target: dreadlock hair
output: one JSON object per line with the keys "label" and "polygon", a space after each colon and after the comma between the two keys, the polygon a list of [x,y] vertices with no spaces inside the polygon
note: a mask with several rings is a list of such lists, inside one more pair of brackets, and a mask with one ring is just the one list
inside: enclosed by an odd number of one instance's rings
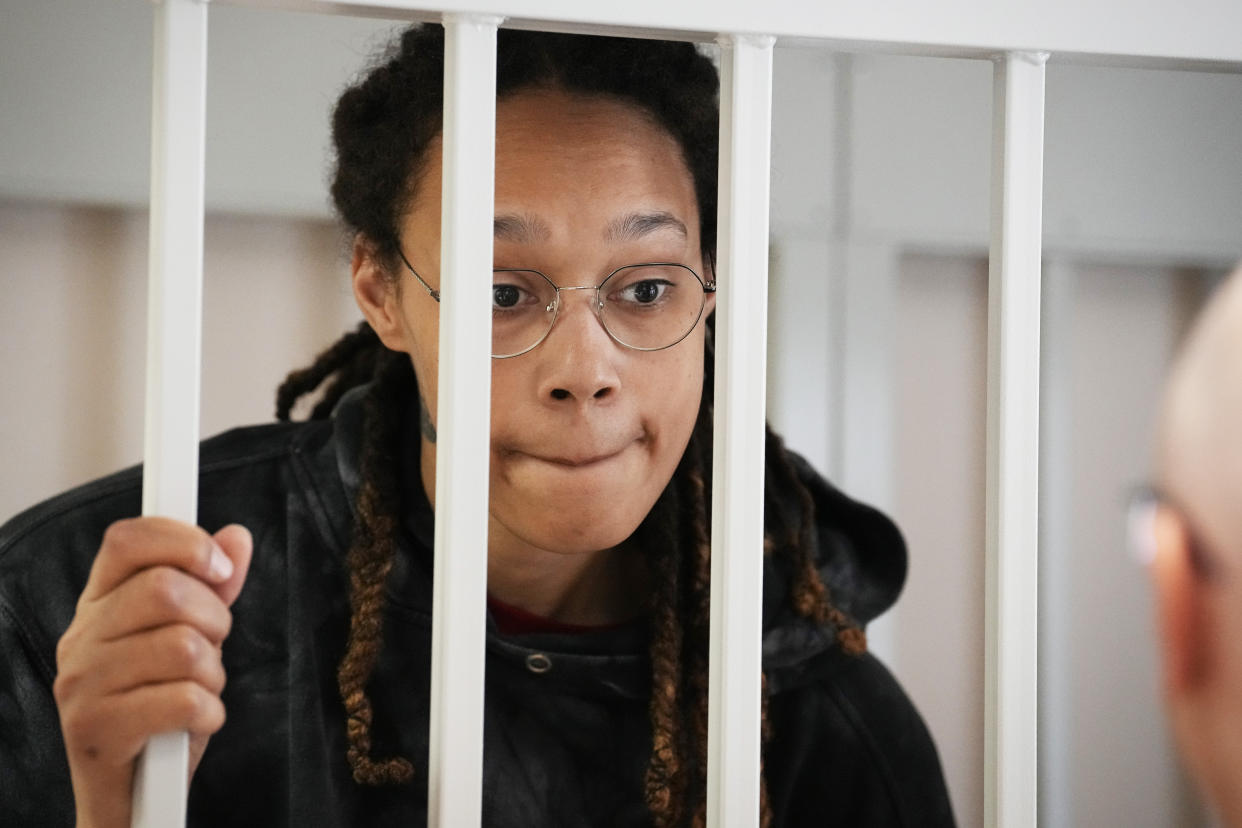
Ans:
{"label": "dreadlock hair", "polygon": [[[710,527],[713,376],[712,319],[708,319],[703,395],[693,433],[673,477],[635,535],[646,552],[654,589],[649,608],[652,685],[649,704],[652,741],[643,792],[657,828],[706,823],[708,641],[710,622]],[[419,394],[408,359],[388,351],[365,322],[323,352],[309,367],[291,373],[277,391],[277,418],[287,420],[297,401],[327,384],[309,416],[324,419],[347,390],[367,383],[357,516],[348,557],[351,622],[338,680],[347,718],[348,758],[356,782],[373,785],[409,782],[415,769],[404,757],[371,757],[371,707],[366,690],[382,641],[383,586],[393,562],[400,481],[390,447],[398,437],[399,397]],[[497,98],[525,89],[546,88],[619,99],[647,113],[679,143],[697,193],[704,259],[714,263],[719,82],[713,63],[690,44],[502,30],[498,33]],[[396,46],[363,80],[342,94],[332,118],[337,161],[331,193],[344,223],[386,263],[394,264],[399,249],[398,226],[421,179],[428,147],[442,129],[443,30],[437,25],[407,29]],[[814,503],[778,436],[768,428],[766,440],[765,553],[784,565],[793,576],[789,602],[797,615],[832,628],[844,651],[861,654],[866,646],[862,630],[831,602],[815,565]],[[761,779],[761,825],[769,826],[772,816]],[[764,678],[762,734],[767,741],[767,692]]]}

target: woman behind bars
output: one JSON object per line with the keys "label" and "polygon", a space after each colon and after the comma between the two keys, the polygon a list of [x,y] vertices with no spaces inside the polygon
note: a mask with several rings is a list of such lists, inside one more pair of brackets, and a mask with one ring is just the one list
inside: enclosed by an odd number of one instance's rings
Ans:
{"label": "woman behind bars", "polygon": [[[140,478],[134,469],[84,487],[16,517],[0,534],[0,810],[7,824],[69,825],[127,826],[134,760],[151,734],[180,728],[191,732],[190,824],[224,826],[407,826],[425,822],[440,263],[442,29],[414,28],[336,107],[334,201],[353,238],[351,281],[366,322],[284,383],[276,406],[283,421],[297,400],[324,387],[309,422],[242,428],[204,443],[198,528],[162,519],[138,519]],[[487,826],[699,825],[705,811],[712,341],[716,199],[717,77],[711,62],[688,44],[500,31],[498,61],[488,570],[488,620],[483,819]],[[953,823],[935,750],[917,713],[888,672],[866,653],[862,625],[894,601],[905,574],[905,547],[889,520],[834,490],[768,433],[764,561],[764,758],[762,820],[765,825],[947,825]]]}

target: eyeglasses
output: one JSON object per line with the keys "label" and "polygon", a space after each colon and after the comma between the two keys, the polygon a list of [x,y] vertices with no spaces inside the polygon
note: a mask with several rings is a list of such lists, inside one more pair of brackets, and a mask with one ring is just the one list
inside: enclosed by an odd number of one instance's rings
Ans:
{"label": "eyeglasses", "polygon": [[1127,534],[1129,547],[1134,558],[1146,565],[1154,560],[1156,552],[1155,519],[1158,508],[1167,508],[1177,512],[1186,528],[1189,560],[1192,570],[1205,578],[1214,577],[1220,570],[1217,556],[1212,554],[1190,522],[1186,512],[1174,499],[1157,487],[1151,486],[1142,486],[1132,491],[1127,511]]}
{"label": "eyeglasses", "polygon": [[[657,262],[624,266],[612,272],[598,286],[558,286],[542,272],[528,269],[494,269],[492,292],[492,357],[499,359],[514,357],[531,351],[546,339],[555,324],[560,309],[562,291],[594,290],[591,307],[606,332],[620,345],[639,351],[655,351],[672,347],[687,337],[701,318],[707,294],[716,292],[716,281],[706,283],[689,267],[677,263]],[[404,264],[433,299],[439,303],[440,295],[412,267],[402,252],[398,251]]]}

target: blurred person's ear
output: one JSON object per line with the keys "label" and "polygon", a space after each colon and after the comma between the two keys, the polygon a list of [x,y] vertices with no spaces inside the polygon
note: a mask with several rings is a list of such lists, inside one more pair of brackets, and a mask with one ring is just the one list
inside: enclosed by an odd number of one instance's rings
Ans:
{"label": "blurred person's ear", "polygon": [[1171,699],[1183,700],[1196,695],[1210,683],[1213,677],[1215,640],[1211,629],[1213,620],[1207,601],[1207,583],[1193,565],[1191,551],[1191,537],[1182,516],[1170,509],[1161,507],[1154,517],[1155,555],[1150,567],[1155,594],[1157,623],[1165,691]]}

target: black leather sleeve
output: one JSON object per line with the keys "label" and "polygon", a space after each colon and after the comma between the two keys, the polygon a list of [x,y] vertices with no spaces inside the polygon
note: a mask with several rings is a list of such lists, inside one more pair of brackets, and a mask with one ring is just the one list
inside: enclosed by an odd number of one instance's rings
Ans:
{"label": "black leather sleeve", "polygon": [[11,828],[42,826],[72,826],[74,822],[73,797],[57,712],[51,690],[55,667],[46,663],[47,654],[34,645],[11,605],[0,593],[0,823]]}
{"label": "black leather sleeve", "polygon": [[71,490],[21,513],[0,528],[0,826],[73,826],[76,813],[58,712],[52,692],[56,671],[56,645],[73,616],[106,526],[115,519],[136,514],[140,507],[139,477],[132,468]]}

